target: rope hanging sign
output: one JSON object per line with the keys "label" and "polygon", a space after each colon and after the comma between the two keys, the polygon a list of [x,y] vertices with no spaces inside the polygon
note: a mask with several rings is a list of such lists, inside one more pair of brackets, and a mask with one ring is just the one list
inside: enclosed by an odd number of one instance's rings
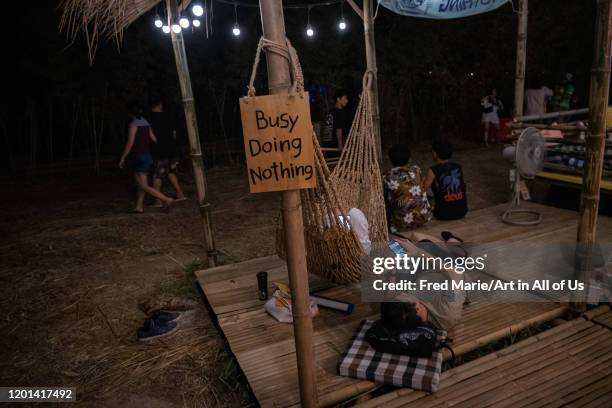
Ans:
{"label": "rope hanging sign", "polygon": [[[307,93],[303,91],[303,80],[298,72],[290,44],[278,44],[262,38],[259,44],[248,90],[248,95],[240,99],[240,107],[249,184],[251,193],[312,188],[316,187],[317,181],[314,157],[309,101]],[[288,59],[293,70],[293,85],[291,94],[281,94],[261,96],[255,96],[254,80],[262,49],[279,54]]]}

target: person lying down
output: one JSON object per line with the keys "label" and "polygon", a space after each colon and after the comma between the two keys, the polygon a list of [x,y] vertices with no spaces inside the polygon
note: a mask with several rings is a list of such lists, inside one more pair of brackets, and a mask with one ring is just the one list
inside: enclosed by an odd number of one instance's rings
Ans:
{"label": "person lying down", "polygon": [[[410,329],[429,322],[438,329],[446,331],[450,342],[455,334],[455,327],[462,315],[463,306],[466,301],[466,294],[464,290],[454,289],[449,293],[435,293],[436,296],[428,296],[418,297],[418,293],[412,294],[402,293],[390,301],[381,303],[381,321],[391,330]],[[464,256],[465,252],[461,253],[462,249],[460,245],[463,241],[449,232],[442,232],[442,239],[416,232],[404,236],[392,235],[389,247],[395,243],[400,245],[407,255],[419,255],[426,252],[433,256]],[[368,222],[364,213],[356,208],[352,208],[347,214],[350,227],[361,244],[366,254],[370,253],[372,246],[369,236]],[[442,270],[427,271],[427,280],[441,282],[445,280],[459,281],[465,278],[465,274],[459,274],[452,270],[442,268]],[[416,279],[419,279],[418,273]]]}

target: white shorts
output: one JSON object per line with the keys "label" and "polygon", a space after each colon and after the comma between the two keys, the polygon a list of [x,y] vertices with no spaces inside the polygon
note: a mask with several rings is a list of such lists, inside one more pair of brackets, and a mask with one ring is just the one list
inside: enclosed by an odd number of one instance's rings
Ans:
{"label": "white shorts", "polygon": [[482,116],[482,122],[485,123],[492,123],[496,125],[499,125],[499,117],[497,113],[498,112],[491,112],[489,113],[483,113]]}

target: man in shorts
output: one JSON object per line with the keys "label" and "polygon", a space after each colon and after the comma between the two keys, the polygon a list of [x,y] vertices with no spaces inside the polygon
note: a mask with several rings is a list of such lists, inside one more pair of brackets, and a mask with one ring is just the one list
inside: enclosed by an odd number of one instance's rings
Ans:
{"label": "man in shorts", "polygon": [[[153,171],[153,186],[157,191],[161,190],[163,180],[167,179],[175,190],[176,197],[176,201],[182,201],[187,199],[181,188],[176,174],[178,162],[177,157],[177,149],[175,135],[175,128],[172,119],[169,114],[163,111],[163,104],[161,98],[157,97],[151,100],[149,116],[149,122],[153,131],[157,139],[157,143],[152,146],[152,155],[154,160]],[[156,202],[155,205],[161,205],[161,203]]]}

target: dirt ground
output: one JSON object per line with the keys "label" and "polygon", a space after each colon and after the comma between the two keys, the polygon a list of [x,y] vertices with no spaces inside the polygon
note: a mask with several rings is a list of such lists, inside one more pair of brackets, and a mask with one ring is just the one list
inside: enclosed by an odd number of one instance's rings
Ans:
{"label": "dirt ground", "polygon": [[[2,185],[3,195],[0,206],[0,311],[0,384],[7,386],[75,386],[80,406],[165,407],[205,407],[254,405],[247,386],[223,339],[213,323],[195,284],[192,272],[201,267],[204,256],[201,225],[192,189],[186,179],[184,183],[192,198],[177,206],[170,215],[149,207],[142,215],[130,214],[134,192],[129,174],[110,169],[104,176],[76,175],[39,179]],[[274,253],[275,224],[279,203],[279,194],[249,194],[244,168],[213,168],[207,172],[216,241],[222,263],[235,262]],[[507,174],[509,166],[502,158],[500,145],[487,148],[473,147],[458,151],[454,157],[464,167],[471,210],[508,201]],[[176,334],[149,344],[140,344],[135,337],[147,310],[166,305],[190,309]],[[424,147],[415,153],[414,162],[426,168],[431,162],[430,151]]]}

